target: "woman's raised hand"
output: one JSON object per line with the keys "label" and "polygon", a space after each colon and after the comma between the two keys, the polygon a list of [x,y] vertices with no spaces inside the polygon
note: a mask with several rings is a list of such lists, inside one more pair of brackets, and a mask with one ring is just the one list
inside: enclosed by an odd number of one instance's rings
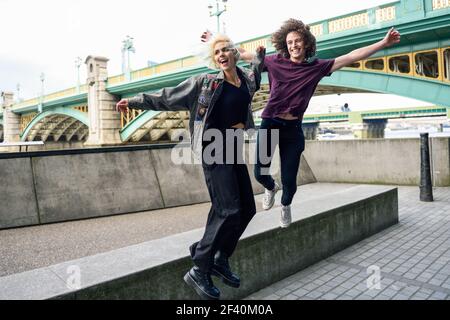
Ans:
{"label": "woman's raised hand", "polygon": [[128,99],[121,99],[116,105],[116,111],[121,112],[126,112],[128,108]]}

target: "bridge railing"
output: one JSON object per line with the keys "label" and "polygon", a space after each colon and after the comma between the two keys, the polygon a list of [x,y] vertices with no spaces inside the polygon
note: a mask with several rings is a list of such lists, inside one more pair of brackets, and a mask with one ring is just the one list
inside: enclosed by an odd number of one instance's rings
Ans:
{"label": "bridge railing", "polygon": [[352,122],[353,119],[358,119],[362,121],[373,119],[383,119],[406,118],[416,117],[441,116],[445,116],[450,108],[435,106],[426,106],[424,107],[405,108],[395,109],[386,109],[366,111],[348,112],[313,114],[305,114],[303,121],[304,123],[317,122],[331,122],[348,121]]}
{"label": "bridge railing", "polygon": [[143,110],[131,109],[127,109],[127,111],[125,112],[121,112],[121,128],[123,128],[129,124],[131,122],[138,116],[143,112]]}
{"label": "bridge railing", "polygon": [[44,145],[44,142],[42,141],[30,141],[28,142],[4,142],[0,143],[0,150],[3,148],[19,147],[19,152],[22,152],[22,147],[26,148],[25,149],[25,152],[27,152],[29,146]]}
{"label": "bridge railing", "polygon": [[398,53],[382,57],[371,58],[357,62],[346,68],[350,69],[374,72],[379,72],[421,78],[425,80],[429,80],[440,81],[448,83],[450,82],[450,45],[449,47],[435,48],[410,52],[406,51],[402,53]]}

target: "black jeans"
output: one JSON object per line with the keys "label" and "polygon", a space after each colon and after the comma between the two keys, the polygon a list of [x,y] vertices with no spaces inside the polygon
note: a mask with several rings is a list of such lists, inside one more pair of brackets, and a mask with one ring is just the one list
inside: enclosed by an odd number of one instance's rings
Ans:
{"label": "black jeans", "polygon": [[[269,173],[271,163],[276,145],[279,145],[281,168],[281,179],[283,190],[281,204],[286,206],[291,204],[293,197],[297,190],[297,175],[299,168],[301,155],[305,147],[305,140],[300,120],[286,120],[278,118],[272,119],[263,119],[258,133],[256,153],[256,163],[254,169],[254,174],[257,181],[263,185],[266,189],[271,190],[275,187],[274,180]],[[278,139],[271,140],[275,134],[274,130],[278,130]]]}
{"label": "black jeans", "polygon": [[201,240],[191,245],[190,251],[193,262],[198,267],[204,272],[209,272],[214,262],[214,255],[219,250],[229,257],[232,255],[242,234],[255,214],[256,210],[253,191],[249,174],[245,164],[238,164],[203,164],[203,169],[207,186],[210,196],[212,204],[211,208],[209,212],[204,234]]}

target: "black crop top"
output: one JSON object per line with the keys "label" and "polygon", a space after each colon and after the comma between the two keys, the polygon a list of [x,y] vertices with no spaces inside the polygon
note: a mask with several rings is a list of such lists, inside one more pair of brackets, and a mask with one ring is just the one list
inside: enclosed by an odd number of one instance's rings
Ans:
{"label": "black crop top", "polygon": [[223,84],[223,90],[214,107],[208,119],[209,124],[208,128],[227,129],[239,123],[246,123],[248,115],[248,105],[250,104],[251,100],[248,88],[244,79],[238,72],[241,81],[241,85],[239,88],[225,81]]}

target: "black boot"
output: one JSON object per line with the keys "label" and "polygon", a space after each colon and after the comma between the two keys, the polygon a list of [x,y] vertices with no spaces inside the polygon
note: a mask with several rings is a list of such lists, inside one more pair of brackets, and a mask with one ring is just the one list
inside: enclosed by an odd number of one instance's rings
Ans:
{"label": "black boot", "polygon": [[195,266],[186,273],[184,277],[184,281],[196,291],[198,295],[204,299],[209,300],[218,300],[220,297],[220,292],[218,288],[214,286],[210,274],[202,271],[197,267]]}
{"label": "black boot", "polygon": [[214,264],[211,270],[211,274],[221,279],[223,283],[230,286],[235,288],[239,288],[240,284],[240,280],[239,276],[232,272],[230,268],[227,255],[219,251],[215,254]]}

